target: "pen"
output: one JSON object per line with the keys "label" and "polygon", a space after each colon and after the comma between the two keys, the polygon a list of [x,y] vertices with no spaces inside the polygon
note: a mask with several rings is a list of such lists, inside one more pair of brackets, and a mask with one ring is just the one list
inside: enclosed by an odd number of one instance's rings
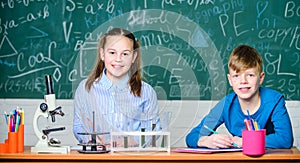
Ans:
{"label": "pen", "polygon": [[14,118],[12,114],[10,116],[10,132],[14,132],[14,121],[13,123]]}
{"label": "pen", "polygon": [[4,115],[6,122],[7,125],[8,123],[8,119],[9,115],[5,112],[4,111]]}
{"label": "pen", "polygon": [[255,128],[251,117],[250,114],[249,110],[247,110],[248,118],[248,120],[250,124],[249,128],[250,127],[249,129],[251,130],[255,130]]}
{"label": "pen", "polygon": [[248,116],[246,120],[245,118],[244,124],[245,122],[246,129],[250,131],[255,130],[260,130],[259,124],[256,122],[258,121],[256,121],[252,118],[251,117],[249,111],[250,110],[247,110]]}
{"label": "pen", "polygon": [[204,127],[214,134],[218,134],[218,132],[213,130],[207,126],[205,124]]}
{"label": "pen", "polygon": [[11,132],[11,119],[9,115],[8,118],[8,132]]}
{"label": "pen", "polygon": [[[203,126],[214,134],[218,134],[218,132],[213,130],[214,129],[209,128],[209,127],[205,125]],[[232,144],[234,147],[238,147],[238,144],[237,144],[233,142]]]}
{"label": "pen", "polygon": [[18,130],[20,123],[19,125],[20,121],[20,116],[21,115],[17,114],[17,118],[15,128],[15,132],[18,132]]}
{"label": "pen", "polygon": [[253,120],[253,122],[255,130],[259,130],[258,123],[257,122]]}
{"label": "pen", "polygon": [[250,131],[252,130],[252,127],[250,121],[246,119],[244,119],[244,123],[246,127],[247,130]]}
{"label": "pen", "polygon": [[248,109],[247,112],[249,121],[251,117],[250,118],[250,113]]}
{"label": "pen", "polygon": [[20,109],[21,115],[20,119],[21,117],[21,121],[20,121],[23,126],[24,124],[24,119],[25,121],[24,117],[25,119],[24,114],[24,109],[23,111],[22,106]]}

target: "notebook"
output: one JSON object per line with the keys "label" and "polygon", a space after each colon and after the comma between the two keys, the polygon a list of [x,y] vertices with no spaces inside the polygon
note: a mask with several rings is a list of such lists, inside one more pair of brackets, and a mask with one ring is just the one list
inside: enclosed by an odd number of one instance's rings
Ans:
{"label": "notebook", "polygon": [[219,149],[203,148],[177,148],[171,151],[173,152],[188,153],[209,153],[224,152],[233,152],[242,151],[242,148],[223,148]]}

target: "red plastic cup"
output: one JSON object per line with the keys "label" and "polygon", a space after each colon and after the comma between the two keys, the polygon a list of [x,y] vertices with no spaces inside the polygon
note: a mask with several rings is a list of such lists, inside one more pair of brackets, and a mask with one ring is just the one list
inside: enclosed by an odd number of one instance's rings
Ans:
{"label": "red plastic cup", "polygon": [[16,132],[8,132],[8,153],[17,153],[18,151],[18,133]]}
{"label": "red plastic cup", "polygon": [[0,146],[0,153],[7,153],[8,151],[8,143],[1,143]]}
{"label": "red plastic cup", "polygon": [[18,133],[17,131],[18,135],[18,151],[19,153],[24,152],[24,125],[20,125],[18,129]]}
{"label": "red plastic cup", "polygon": [[251,156],[259,156],[265,154],[265,146],[266,130],[264,129],[260,129],[262,130],[252,130],[254,131],[244,130],[242,132],[242,138],[243,154]]}

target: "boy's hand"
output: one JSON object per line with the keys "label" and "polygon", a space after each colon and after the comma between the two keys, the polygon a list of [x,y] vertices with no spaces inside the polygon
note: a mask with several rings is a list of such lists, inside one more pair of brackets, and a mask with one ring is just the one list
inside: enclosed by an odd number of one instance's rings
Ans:
{"label": "boy's hand", "polygon": [[243,147],[242,146],[242,138],[237,136],[234,136],[232,139],[234,143],[238,145],[239,148]]}
{"label": "boy's hand", "polygon": [[213,134],[209,136],[204,136],[200,138],[198,142],[198,146],[202,147],[206,147],[214,149],[223,148],[228,148],[232,147],[233,142],[234,142],[231,138],[231,137],[225,134]]}

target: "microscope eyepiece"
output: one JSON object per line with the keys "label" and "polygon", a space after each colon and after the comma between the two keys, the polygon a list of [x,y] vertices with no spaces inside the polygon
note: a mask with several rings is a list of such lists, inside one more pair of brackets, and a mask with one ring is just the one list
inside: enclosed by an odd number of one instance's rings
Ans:
{"label": "microscope eyepiece", "polygon": [[51,75],[47,75],[45,76],[46,84],[47,94],[53,94],[54,92],[53,93],[52,80]]}

